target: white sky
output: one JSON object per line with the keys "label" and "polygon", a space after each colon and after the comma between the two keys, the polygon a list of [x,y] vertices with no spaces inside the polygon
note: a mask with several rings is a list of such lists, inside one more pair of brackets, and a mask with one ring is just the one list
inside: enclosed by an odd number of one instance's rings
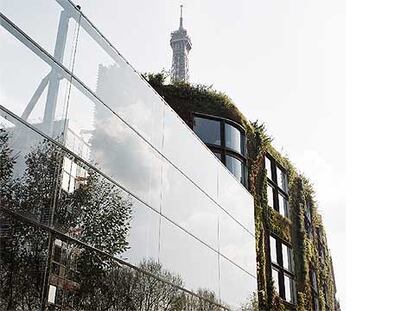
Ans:
{"label": "white sky", "polygon": [[274,146],[285,153],[314,183],[328,235],[329,244],[333,257],[339,298],[345,311],[345,0],[263,0],[254,2],[243,0],[195,0],[191,1],[163,0],[141,1],[79,0],[74,2],[82,6],[82,10],[123,55],[141,72],[157,72],[171,67],[170,32],[178,28],[180,3],[184,4],[184,25],[192,39],[193,47],[190,53],[190,82],[207,84],[228,94],[250,120],[258,119],[266,123],[269,132],[274,138]]}

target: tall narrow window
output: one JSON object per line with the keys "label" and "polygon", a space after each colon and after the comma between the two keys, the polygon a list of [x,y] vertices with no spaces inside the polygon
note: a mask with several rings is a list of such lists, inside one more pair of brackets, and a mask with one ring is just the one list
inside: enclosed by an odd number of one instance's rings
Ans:
{"label": "tall narrow window", "polygon": [[[265,167],[267,176],[268,190],[267,194],[268,202],[268,206],[273,208],[283,216],[289,218],[288,189],[288,185],[287,176],[284,170],[280,168],[276,161],[269,155],[265,155]],[[273,195],[270,195],[272,191]]]}
{"label": "tall narrow window", "polygon": [[312,293],[312,297],[313,311],[318,311],[320,310],[319,303],[318,286],[316,272],[311,268],[309,272],[310,276],[311,288]]}
{"label": "tall narrow window", "polygon": [[275,289],[281,298],[290,303],[294,304],[296,301],[296,290],[295,286],[294,275],[293,256],[291,247],[279,240],[279,239],[269,235],[269,247],[272,277],[273,283],[277,283],[277,288],[275,285]]}

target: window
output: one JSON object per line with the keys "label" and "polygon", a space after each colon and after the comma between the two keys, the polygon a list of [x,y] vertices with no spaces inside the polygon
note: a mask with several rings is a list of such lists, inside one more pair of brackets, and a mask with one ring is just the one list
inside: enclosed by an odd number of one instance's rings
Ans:
{"label": "window", "polygon": [[193,126],[194,131],[204,143],[209,144],[220,146],[221,144],[221,126],[219,121],[205,118],[195,117],[194,120],[194,128]]}
{"label": "window", "polygon": [[305,206],[305,210],[304,219],[305,229],[309,238],[312,238],[312,218],[311,207],[309,202],[306,202]]}
{"label": "window", "polygon": [[194,118],[193,129],[196,134],[211,150],[216,156],[243,185],[247,185],[246,156],[246,140],[244,132],[241,126],[232,121],[212,116],[197,114]]}
{"label": "window", "polygon": [[267,175],[267,181],[268,183],[267,190],[268,206],[275,209],[277,211],[283,216],[287,218],[290,218],[289,212],[288,195],[287,176],[284,170],[279,167],[274,159],[270,155],[266,155],[265,160],[265,167]]}
{"label": "window", "polygon": [[235,151],[241,154],[244,154],[244,149],[245,141],[244,136],[239,129],[238,129],[231,125],[227,123],[225,123],[225,145],[226,147]]}
{"label": "window", "polygon": [[241,161],[236,158],[232,156],[226,155],[226,162],[225,160],[226,166],[233,175],[243,184],[245,183],[244,177],[245,179],[244,169],[245,169],[243,164],[242,161]]}
{"label": "window", "polygon": [[294,304],[296,301],[296,291],[294,277],[294,273],[293,256],[291,247],[281,241],[273,236],[269,236],[269,246],[272,277],[275,288],[281,298],[290,303]]}
{"label": "window", "polygon": [[319,306],[318,289],[317,277],[315,271],[311,268],[309,272],[310,274],[311,289],[312,293],[312,297],[313,311],[318,311],[320,310]]}
{"label": "window", "polygon": [[79,166],[73,161],[66,157],[65,156],[63,160],[63,164],[62,181],[61,188],[67,192],[70,193],[79,188],[80,185],[86,180],[87,174],[86,170]]}

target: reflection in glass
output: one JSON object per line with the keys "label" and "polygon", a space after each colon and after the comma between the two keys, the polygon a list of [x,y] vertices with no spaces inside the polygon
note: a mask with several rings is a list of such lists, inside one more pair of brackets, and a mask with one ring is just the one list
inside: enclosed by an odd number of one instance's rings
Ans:
{"label": "reflection in glass", "polygon": [[268,184],[267,187],[267,196],[268,206],[272,208],[274,208],[274,188]]}
{"label": "reflection in glass", "polygon": [[287,180],[285,172],[284,172],[277,166],[276,165],[277,183],[278,187],[280,188],[287,193]]}
{"label": "reflection in glass", "polygon": [[244,150],[245,139],[243,134],[240,131],[240,130],[231,125],[227,123],[225,125],[225,145],[226,147],[244,155],[245,151]]}
{"label": "reflection in glass", "polygon": [[195,133],[199,136],[202,141],[207,144],[211,144],[219,146],[221,145],[221,139],[220,122],[216,120],[208,119],[206,118],[194,117],[194,125],[193,129]]}
{"label": "reflection in glass", "polygon": [[276,293],[280,294],[279,277],[279,270],[274,267],[272,267],[272,272],[271,270],[273,283]]}
{"label": "reflection in glass", "polygon": [[244,168],[244,164],[239,160],[232,156],[226,155],[226,166],[229,170],[236,178],[238,180],[243,184],[244,184],[245,180]]}
{"label": "reflection in glass", "polygon": [[289,247],[282,243],[282,253],[283,267],[287,270],[293,272],[293,271],[292,262],[293,264],[292,257],[292,251]]}
{"label": "reflection in glass", "polygon": [[270,159],[266,156],[265,159],[265,167],[267,176],[271,181],[272,179],[272,163]]}
{"label": "reflection in glass", "polygon": [[291,303],[294,303],[295,301],[295,284],[293,279],[287,275],[284,275],[285,294],[285,300]]}
{"label": "reflection in glass", "polygon": [[270,249],[270,253],[271,261],[276,264],[277,264],[277,254],[276,243],[276,239],[274,237],[270,236],[269,237]]}
{"label": "reflection in glass", "polygon": [[288,218],[289,217],[288,208],[288,203],[285,197],[280,193],[278,193],[278,201],[279,213],[283,216]]}

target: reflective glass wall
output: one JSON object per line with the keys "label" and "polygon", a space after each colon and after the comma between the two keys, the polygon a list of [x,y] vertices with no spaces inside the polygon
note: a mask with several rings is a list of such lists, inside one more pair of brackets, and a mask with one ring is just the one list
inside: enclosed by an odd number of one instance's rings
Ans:
{"label": "reflective glass wall", "polygon": [[256,266],[253,198],[215,156],[77,8],[68,0],[39,0],[29,1],[3,0],[1,4],[0,113],[0,190],[1,305],[16,310],[98,310],[103,304],[110,310],[204,310],[237,309],[251,298],[256,289]]}

